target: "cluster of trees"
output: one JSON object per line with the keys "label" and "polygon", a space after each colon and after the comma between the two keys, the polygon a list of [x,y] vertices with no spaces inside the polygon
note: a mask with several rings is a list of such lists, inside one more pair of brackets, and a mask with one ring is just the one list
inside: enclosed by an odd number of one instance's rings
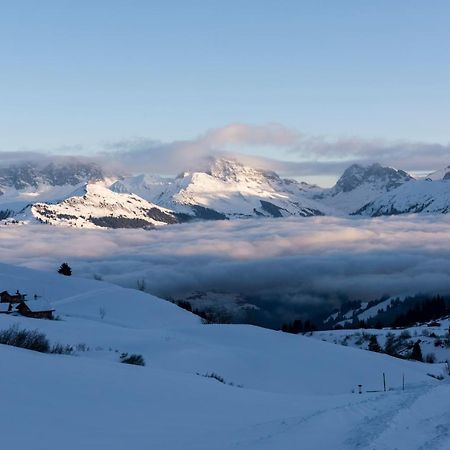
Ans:
{"label": "cluster of trees", "polygon": [[[397,299],[393,300],[383,311],[381,308],[375,316],[366,320],[360,320],[355,316],[350,323],[348,322],[343,325],[338,324],[333,327],[336,329],[358,329],[373,328],[380,329],[384,327],[406,327],[415,325],[417,323],[423,323],[435,320],[450,314],[450,300],[438,295],[430,298],[429,296],[418,295],[413,297],[408,297],[403,300]],[[342,310],[337,319],[343,322],[342,317]],[[368,305],[376,306],[377,302],[372,302]]]}
{"label": "cluster of trees", "polygon": [[446,301],[440,296],[427,300],[422,301],[406,312],[406,313],[398,315],[393,322],[393,326],[400,327],[404,327],[413,325],[419,322],[426,322],[438,319],[450,312]]}
{"label": "cluster of trees", "polygon": [[139,218],[116,217],[106,216],[100,217],[91,217],[90,221],[94,224],[101,227],[112,228],[138,228],[153,229],[154,225],[150,222],[146,220]]}
{"label": "cluster of trees", "polygon": [[[385,353],[391,356],[404,359],[411,359],[419,361],[424,361],[419,338],[414,342],[411,341],[411,336],[408,331],[405,331],[398,335],[391,332],[387,333],[384,349],[380,346],[376,335],[370,335],[368,338],[368,350],[381,353]],[[427,358],[427,362],[433,362],[431,357]]]}
{"label": "cluster of trees", "polygon": [[209,324],[213,323],[222,324],[228,324],[232,323],[232,318],[230,313],[223,309],[212,309],[212,308],[200,310],[198,309],[193,309],[191,304],[189,301],[180,300],[173,302],[178,306],[202,318],[203,323],[207,323]]}
{"label": "cluster of trees", "polygon": [[317,326],[312,322],[309,319],[304,322],[302,320],[296,319],[298,320],[295,320],[291,323],[283,324],[281,328],[282,331],[285,332],[295,334],[313,332],[313,331],[317,331]]}

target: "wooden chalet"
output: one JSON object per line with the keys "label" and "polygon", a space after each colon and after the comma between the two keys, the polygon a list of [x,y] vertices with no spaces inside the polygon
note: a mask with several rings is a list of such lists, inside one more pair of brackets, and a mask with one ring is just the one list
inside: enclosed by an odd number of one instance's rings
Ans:
{"label": "wooden chalet", "polygon": [[17,289],[16,294],[12,295],[7,292],[9,291],[6,291],[0,292],[0,303],[19,303],[25,301],[26,295],[20,293]]}
{"label": "wooden chalet", "polygon": [[54,309],[46,302],[42,300],[35,300],[31,301],[23,301],[18,304],[15,308],[17,312],[26,317],[42,319],[53,319],[53,315]]}
{"label": "wooden chalet", "polygon": [[53,319],[53,314],[54,310],[47,301],[41,299],[36,295],[34,296],[34,300],[28,301],[26,299],[26,294],[21,294],[17,289],[16,294],[12,295],[7,291],[0,292],[0,314],[19,314],[26,317],[42,319]]}

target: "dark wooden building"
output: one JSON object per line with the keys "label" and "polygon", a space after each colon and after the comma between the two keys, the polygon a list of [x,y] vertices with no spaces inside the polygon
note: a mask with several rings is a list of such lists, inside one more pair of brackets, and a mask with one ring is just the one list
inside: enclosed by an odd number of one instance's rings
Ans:
{"label": "dark wooden building", "polygon": [[26,294],[22,294],[18,291],[16,291],[16,294],[12,295],[7,292],[9,291],[2,291],[4,292],[0,292],[0,302],[3,303],[19,303],[25,301]]}
{"label": "dark wooden building", "polygon": [[26,317],[42,319],[53,319],[53,313],[54,311],[48,303],[43,301],[36,300],[34,301],[23,301],[18,304],[15,309],[22,315]]}

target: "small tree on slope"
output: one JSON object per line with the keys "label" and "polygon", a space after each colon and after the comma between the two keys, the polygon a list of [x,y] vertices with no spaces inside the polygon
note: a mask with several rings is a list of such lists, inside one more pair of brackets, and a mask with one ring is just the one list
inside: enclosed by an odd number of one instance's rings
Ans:
{"label": "small tree on slope", "polygon": [[368,348],[370,351],[377,352],[381,352],[382,350],[378,342],[377,337],[376,335],[371,335],[369,341]]}
{"label": "small tree on slope", "polygon": [[414,343],[411,355],[411,359],[412,359],[423,362],[423,359],[422,353],[420,345],[420,340],[418,340]]}
{"label": "small tree on slope", "polygon": [[71,276],[72,274],[72,270],[70,266],[66,263],[62,263],[58,270],[58,273],[67,276]]}

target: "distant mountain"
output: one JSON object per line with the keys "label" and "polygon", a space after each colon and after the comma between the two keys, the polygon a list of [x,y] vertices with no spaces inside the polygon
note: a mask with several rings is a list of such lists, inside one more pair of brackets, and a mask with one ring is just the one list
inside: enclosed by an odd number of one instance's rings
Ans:
{"label": "distant mountain", "polygon": [[423,179],[415,179],[405,171],[374,164],[366,166],[355,164],[346,169],[333,188],[325,189],[294,180],[282,178],[274,172],[246,166],[232,159],[219,159],[212,162],[207,170],[182,173],[173,179],[145,174],[106,178],[101,168],[94,164],[70,160],[64,163],[37,164],[27,163],[0,168],[0,221],[11,217],[48,223],[84,227],[132,227],[145,228],[194,220],[219,220],[257,217],[268,218],[293,216],[306,217],[323,215],[350,216],[376,216],[413,213],[440,214],[450,212],[450,166],[432,173]]}
{"label": "distant mountain", "polygon": [[444,180],[417,180],[403,185],[392,191],[380,196],[362,207],[355,212],[356,215],[363,215],[375,217],[379,216],[418,213],[431,214],[446,214],[450,212],[450,179]]}
{"label": "distant mountain", "polygon": [[320,205],[305,194],[319,191],[319,188],[293,180],[283,179],[273,172],[260,170],[245,166],[236,161],[221,159],[213,162],[208,170],[203,172],[186,172],[173,179],[165,179],[141,175],[133,177],[125,178],[112,184],[111,189],[116,192],[133,192],[150,201],[178,212],[201,218],[209,218],[214,215],[220,218],[279,217],[295,215],[306,217],[325,214],[320,210]]}
{"label": "distant mountain", "polygon": [[367,166],[363,166],[358,164],[354,164],[347,168],[339,179],[334,187],[315,196],[314,198],[330,207],[335,208],[335,213],[340,213],[349,214],[361,208],[368,203],[382,195],[393,190],[414,179],[409,174],[402,170],[398,170],[390,167],[384,167],[377,163]]}
{"label": "distant mountain", "polygon": [[135,195],[121,194],[113,192],[105,187],[97,184],[88,184],[68,198],[56,204],[42,203],[36,203],[28,207],[19,217],[25,219],[34,219],[42,223],[90,228],[102,227],[111,228],[152,228],[163,225],[176,223],[180,220],[170,211],[153,204]]}
{"label": "distant mountain", "polygon": [[104,178],[102,170],[98,165],[91,163],[86,163],[72,160],[59,163],[49,163],[44,165],[28,162],[13,165],[6,167],[0,167],[0,190],[4,192],[9,189],[22,190],[33,190],[38,188],[43,185],[52,186],[76,185],[83,182],[89,182],[102,180]]}
{"label": "distant mountain", "polygon": [[4,167],[0,167],[0,219],[8,218],[16,214],[28,205],[36,202],[59,201],[64,199],[73,192],[75,188],[90,182],[96,182],[104,179],[103,171],[97,164],[82,162],[72,159],[63,162],[42,164],[34,162],[25,162]]}
{"label": "distant mountain", "polygon": [[450,178],[450,166],[448,166],[440,170],[431,173],[425,178],[428,180],[434,181],[443,180],[449,180]]}
{"label": "distant mountain", "polygon": [[333,190],[337,194],[343,192],[348,192],[353,191],[363,186],[371,186],[376,187],[381,190],[389,191],[402,185],[404,182],[409,181],[413,178],[403,170],[399,170],[389,167],[384,167],[377,163],[367,166],[363,166],[355,164],[346,169],[343,174],[337,182]]}

